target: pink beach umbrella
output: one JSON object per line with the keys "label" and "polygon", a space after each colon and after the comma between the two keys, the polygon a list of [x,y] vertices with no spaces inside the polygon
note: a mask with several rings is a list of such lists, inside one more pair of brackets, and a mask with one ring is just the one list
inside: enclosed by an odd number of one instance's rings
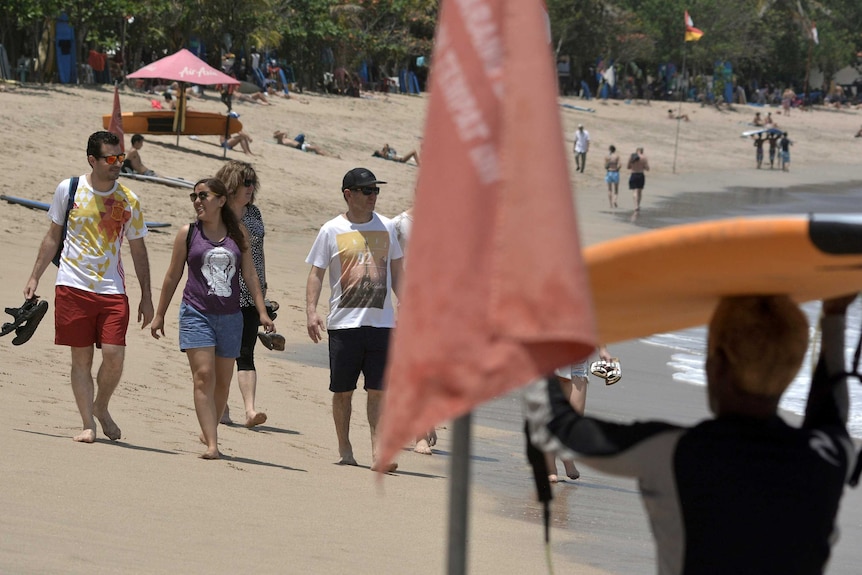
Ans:
{"label": "pink beach umbrella", "polygon": [[[174,128],[177,133],[177,144],[179,144],[179,136],[185,120],[185,84],[190,83],[202,85],[214,85],[218,84],[231,85],[238,85],[240,81],[212,67],[185,48],[177,52],[151,63],[126,76],[132,79],[161,79],[179,82],[180,86],[179,95],[174,124]],[[225,118],[225,131],[228,132],[228,118]],[[225,138],[229,138],[229,133],[225,133]]]}

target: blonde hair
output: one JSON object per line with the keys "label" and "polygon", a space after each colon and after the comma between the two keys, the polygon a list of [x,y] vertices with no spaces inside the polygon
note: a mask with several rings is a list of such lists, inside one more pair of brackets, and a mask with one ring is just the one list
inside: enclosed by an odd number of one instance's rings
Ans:
{"label": "blonde hair", "polygon": [[778,398],[795,377],[803,361],[808,345],[808,320],[798,306],[788,296],[776,296],[744,296],[723,298],[715,310],[709,327],[708,352],[710,357],[724,356],[731,382],[739,390],[752,395]]}

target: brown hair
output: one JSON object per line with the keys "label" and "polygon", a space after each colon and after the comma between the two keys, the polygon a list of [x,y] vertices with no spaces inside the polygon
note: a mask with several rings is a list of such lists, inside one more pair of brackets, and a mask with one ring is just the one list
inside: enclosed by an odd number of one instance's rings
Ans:
{"label": "brown hair", "polygon": [[255,170],[250,163],[236,160],[230,160],[221,167],[216,174],[215,177],[223,182],[227,189],[229,195],[233,195],[237,193],[242,186],[243,188],[245,179],[253,179],[256,183],[251,199],[249,203],[253,204],[256,198],[257,191],[260,189],[260,183]]}
{"label": "brown hair", "polygon": [[[242,251],[246,251],[248,246],[241,224],[231,209],[223,205],[221,209],[221,218],[227,229],[227,234],[237,245]],[[208,188],[211,193],[219,197],[223,197],[227,198],[228,193],[225,185],[219,178],[202,178],[195,183],[194,190],[196,191],[198,186],[203,184]]]}
{"label": "brown hair", "polygon": [[733,386],[747,394],[776,398],[780,396],[795,377],[803,361],[808,345],[808,322],[802,311],[789,297],[782,295],[768,296],[743,296],[722,298],[715,311],[709,326],[708,353],[709,357],[724,356]]}

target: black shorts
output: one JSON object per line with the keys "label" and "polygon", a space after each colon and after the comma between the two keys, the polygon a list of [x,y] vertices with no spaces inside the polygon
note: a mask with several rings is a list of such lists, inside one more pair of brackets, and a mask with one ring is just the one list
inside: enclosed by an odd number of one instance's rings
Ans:
{"label": "black shorts", "polygon": [[631,173],[629,181],[629,190],[643,189],[645,185],[645,175],[642,173]]}
{"label": "black shorts", "polygon": [[366,390],[383,390],[383,378],[387,360],[388,348],[391,329],[364,326],[356,328],[329,330],[330,379],[330,392],[348,392],[356,389],[360,372],[364,375]]}

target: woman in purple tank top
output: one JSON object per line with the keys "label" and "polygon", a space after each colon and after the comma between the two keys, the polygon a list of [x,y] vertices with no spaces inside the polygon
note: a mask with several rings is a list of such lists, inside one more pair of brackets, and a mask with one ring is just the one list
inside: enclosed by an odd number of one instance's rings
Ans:
{"label": "woman in purple tank top", "polygon": [[200,439],[207,447],[201,457],[205,459],[219,459],[217,430],[219,419],[226,406],[235,360],[239,355],[243,323],[240,307],[239,275],[241,275],[252,297],[266,333],[275,333],[275,326],[266,312],[264,300],[251,255],[247,234],[232,211],[226,207],[227,190],[219,179],[207,178],[197,182],[190,196],[197,214],[196,221],[182,228],[175,238],[171,260],[163,282],[161,297],[151,327],[152,336],[157,339],[164,334],[165,314],[188,263],[189,273],[179,310],[179,348],[187,353],[193,380],[195,409],[202,432]]}

